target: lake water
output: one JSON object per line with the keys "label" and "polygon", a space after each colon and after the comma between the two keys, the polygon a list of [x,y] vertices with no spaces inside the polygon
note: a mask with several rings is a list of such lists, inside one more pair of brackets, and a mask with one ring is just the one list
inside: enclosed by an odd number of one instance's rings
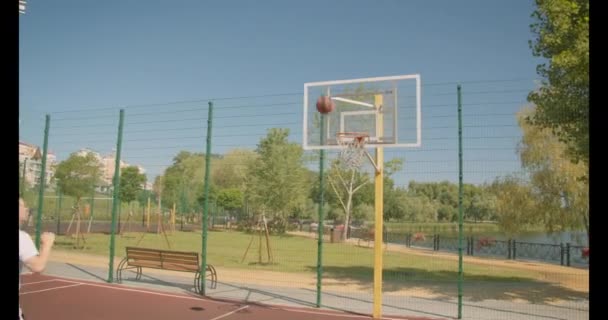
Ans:
{"label": "lake water", "polygon": [[[574,246],[588,246],[587,236],[586,232],[562,232],[550,234],[545,233],[541,232],[529,232],[520,234],[514,237],[516,241],[523,242],[537,243],[548,244],[553,244],[558,245],[561,243],[569,243]],[[498,240],[508,240],[508,237],[502,234],[493,234],[489,236],[491,236]]]}
{"label": "lake water", "polygon": [[[519,242],[526,242],[542,244],[552,244],[556,245],[569,243],[573,246],[588,246],[587,233],[583,231],[577,231],[575,232],[560,232],[549,234],[545,232],[524,232],[512,237],[515,240]],[[481,236],[493,238],[497,240],[507,240],[510,238],[503,233],[495,232],[483,232],[481,233],[473,233],[473,237],[481,237]],[[443,236],[453,238],[458,236],[457,232],[439,232]],[[465,231],[465,237],[470,235],[470,233]]]}

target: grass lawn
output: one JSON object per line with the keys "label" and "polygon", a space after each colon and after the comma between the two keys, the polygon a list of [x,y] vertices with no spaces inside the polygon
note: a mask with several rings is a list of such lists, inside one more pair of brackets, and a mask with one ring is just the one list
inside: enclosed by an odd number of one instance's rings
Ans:
{"label": "grass lawn", "polygon": [[[262,264],[258,263],[260,251],[260,236],[234,231],[209,231],[207,244],[208,262],[218,267],[235,269],[258,270],[315,274],[317,259],[317,240],[295,236],[270,236],[270,245],[272,249],[273,263],[267,263],[266,238],[262,237]],[[458,273],[457,262],[439,257],[430,257],[390,251],[385,251],[383,260],[384,264],[384,281],[399,283],[417,281],[457,282]],[[325,277],[352,281],[373,282],[373,249],[338,243],[323,243],[323,268]],[[197,232],[177,232],[167,234],[167,240],[162,234],[148,233],[142,237],[142,233],[126,233],[122,236],[115,236],[115,260],[123,257],[126,245],[166,249],[185,251],[201,252],[202,244],[201,234]],[[525,271],[499,267],[491,267],[464,263],[465,280],[482,281],[519,282],[535,281],[540,276],[534,271]],[[110,235],[101,234],[89,234],[85,236],[86,244],[84,249],[75,249],[75,237],[57,236],[56,243],[56,250],[75,250],[90,254],[109,256]],[[246,256],[245,252],[251,243]]]}

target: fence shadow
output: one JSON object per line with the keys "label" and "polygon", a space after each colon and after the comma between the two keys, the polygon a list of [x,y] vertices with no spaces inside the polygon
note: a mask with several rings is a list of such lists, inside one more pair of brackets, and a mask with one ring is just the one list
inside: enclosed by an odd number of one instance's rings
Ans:
{"label": "fence shadow", "polygon": [[[465,275],[463,285],[463,296],[466,300],[474,302],[492,299],[510,301],[525,301],[531,303],[547,304],[557,301],[574,301],[589,300],[589,292],[574,290],[549,282],[520,277],[506,277]],[[387,293],[396,292],[402,290],[419,290],[439,301],[446,301],[458,297],[458,271],[431,271],[404,267],[387,269],[383,270],[383,291]],[[373,268],[360,266],[339,267],[333,266],[323,266],[324,278],[334,279],[341,283],[355,285],[364,290],[373,290]],[[306,267],[312,272],[317,271],[315,266]]]}

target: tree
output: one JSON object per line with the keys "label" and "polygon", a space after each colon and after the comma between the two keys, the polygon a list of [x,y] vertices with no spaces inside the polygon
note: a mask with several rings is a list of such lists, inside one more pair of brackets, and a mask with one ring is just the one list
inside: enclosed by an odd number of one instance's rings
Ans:
{"label": "tree", "polygon": [[349,225],[353,206],[353,195],[363,187],[363,186],[371,181],[369,176],[355,168],[344,168],[338,158],[337,160],[332,162],[331,166],[327,174],[328,181],[343,211],[344,223],[345,227],[342,231],[341,238],[344,239],[346,238],[347,229]]}
{"label": "tree", "polygon": [[355,223],[362,223],[366,221],[373,220],[375,212],[375,210],[374,206],[369,204],[363,203],[353,207],[352,214],[352,221]]}
{"label": "tree", "polygon": [[243,204],[243,195],[241,191],[236,188],[231,189],[224,189],[219,191],[217,198],[217,205],[229,211],[237,209],[242,208]]}
{"label": "tree", "polygon": [[407,199],[408,196],[407,191],[400,188],[386,192],[385,191],[384,198],[384,216],[385,220],[389,220],[393,219],[396,220],[400,220],[404,218],[406,213]]}
{"label": "tree", "polygon": [[525,183],[522,179],[512,175],[508,175],[504,177],[499,177],[488,187],[488,191],[494,196],[495,209],[495,213],[497,217],[499,227],[503,232],[509,236],[513,236],[522,231],[527,227],[535,224],[535,220],[533,213],[537,206],[533,197],[530,186]]}
{"label": "tree", "polygon": [[145,175],[139,172],[139,168],[135,166],[130,166],[121,170],[120,179],[120,183],[119,196],[120,200],[124,202],[129,203],[135,200],[139,192],[143,189],[146,179]]}
{"label": "tree", "polygon": [[96,185],[97,185],[100,180],[101,172],[101,166],[99,161],[92,153],[88,153],[85,155],[73,154],[67,159],[63,161],[58,165],[54,176],[62,193],[76,198],[76,206],[79,206],[80,199],[84,196],[92,194]]}
{"label": "tree", "polygon": [[582,160],[587,164],[589,159],[589,129],[588,125],[589,115],[589,0],[536,0],[536,9],[532,15],[537,21],[529,27],[537,37],[529,43],[534,55],[549,59],[548,64],[541,64],[537,66],[537,72],[543,79],[541,88],[529,94],[528,100],[537,106],[537,113],[526,119],[532,124],[551,129],[558,138],[567,145],[568,157],[575,162]]}
{"label": "tree", "polygon": [[303,165],[302,157],[303,151],[299,143],[288,142],[289,129],[271,128],[268,132],[266,137],[261,140],[257,147],[258,158],[249,163],[246,187],[246,198],[250,205],[262,212],[271,211],[274,224],[283,230],[281,226],[286,226],[286,218],[289,213],[305,204],[308,193],[308,181],[307,172]]}
{"label": "tree", "polygon": [[[69,158],[63,161],[58,165],[54,176],[60,189],[63,194],[71,196],[75,198],[74,213],[73,218],[77,217],[77,241],[76,246],[78,246],[81,238],[80,229],[80,202],[82,197],[93,193],[100,180],[101,172],[101,166],[97,157],[91,153],[80,155],[74,152]],[[69,223],[68,230],[70,229],[72,222]]]}
{"label": "tree", "polygon": [[255,160],[258,156],[254,151],[243,149],[235,149],[227,152],[222,158],[217,160],[214,164],[212,172],[212,177],[214,184],[220,188],[237,188],[242,191],[244,191],[246,187],[247,173],[248,173],[247,169],[250,163]]}
{"label": "tree", "polygon": [[433,203],[433,205],[437,210],[432,221],[453,221],[457,220],[458,214],[458,188],[455,184],[445,181],[434,183],[420,183],[411,181],[408,188],[413,196],[414,195],[426,198]]}
{"label": "tree", "polygon": [[523,133],[523,138],[518,147],[518,151],[523,167],[530,172],[530,179],[533,193],[538,202],[538,208],[530,213],[535,216],[538,222],[543,224],[548,232],[571,230],[579,230],[585,228],[589,237],[589,187],[588,180],[583,177],[588,177],[588,165],[584,162],[572,163],[567,155],[567,145],[554,135],[550,129],[545,129],[529,124],[525,119],[533,115],[538,109],[532,108],[525,108],[517,114]]}
{"label": "tree", "polygon": [[152,203],[156,203],[156,198],[154,192],[151,190],[147,190],[143,189],[145,190],[140,190],[137,195],[137,200],[142,207],[146,206],[149,198]]}
{"label": "tree", "polygon": [[479,221],[492,219],[491,218],[494,206],[493,199],[483,187],[470,184],[463,184],[463,209],[464,219],[468,220],[472,220],[477,223]]}
{"label": "tree", "polygon": [[401,196],[402,201],[400,201],[401,206],[400,210],[403,210],[404,214],[403,215],[405,220],[415,222],[432,222],[437,221],[437,210],[438,212],[437,204],[426,197],[417,195],[415,194],[409,193],[406,195]]}
{"label": "tree", "polygon": [[136,200],[136,198],[142,189],[146,181],[146,176],[139,172],[139,168],[135,166],[130,166],[121,170],[120,177],[119,199],[123,202],[126,202],[130,206],[132,201]]}
{"label": "tree", "polygon": [[[363,192],[364,196],[359,198],[359,201],[353,196],[363,188],[372,188],[370,176],[362,172],[357,168],[346,168],[338,159],[332,163],[327,175],[329,183],[334,193],[339,204],[343,210],[344,226],[349,226],[353,209],[363,203],[373,205],[374,201],[374,190],[368,189]],[[403,159],[395,158],[384,163],[383,192],[384,190],[383,203],[386,205],[391,196],[394,183],[390,176],[402,168]],[[347,228],[343,228],[341,236],[343,240],[346,236],[347,232]],[[384,216],[385,221],[390,217]]]}
{"label": "tree", "polygon": [[[173,164],[165,170],[163,177],[162,201],[170,205],[174,203],[181,205],[183,201],[184,208],[182,210],[189,208],[196,209],[201,209],[204,202],[204,188],[205,166],[206,156],[201,153],[193,153],[186,151],[181,151],[173,158]],[[215,179],[212,168],[210,183],[210,193],[216,194]],[[222,157],[217,155],[210,155],[213,169],[217,163],[222,161]],[[210,196],[211,199],[215,199],[215,196]]]}

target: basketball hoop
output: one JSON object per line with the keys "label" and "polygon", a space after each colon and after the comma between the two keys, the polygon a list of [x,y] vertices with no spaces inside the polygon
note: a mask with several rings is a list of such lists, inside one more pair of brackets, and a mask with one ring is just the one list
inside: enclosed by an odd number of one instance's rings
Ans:
{"label": "basketball hoop", "polygon": [[365,145],[370,136],[366,133],[362,132],[338,132],[336,136],[338,144],[343,147],[340,152],[339,155],[340,162],[348,169],[356,169],[361,167],[364,156],[366,154]]}

